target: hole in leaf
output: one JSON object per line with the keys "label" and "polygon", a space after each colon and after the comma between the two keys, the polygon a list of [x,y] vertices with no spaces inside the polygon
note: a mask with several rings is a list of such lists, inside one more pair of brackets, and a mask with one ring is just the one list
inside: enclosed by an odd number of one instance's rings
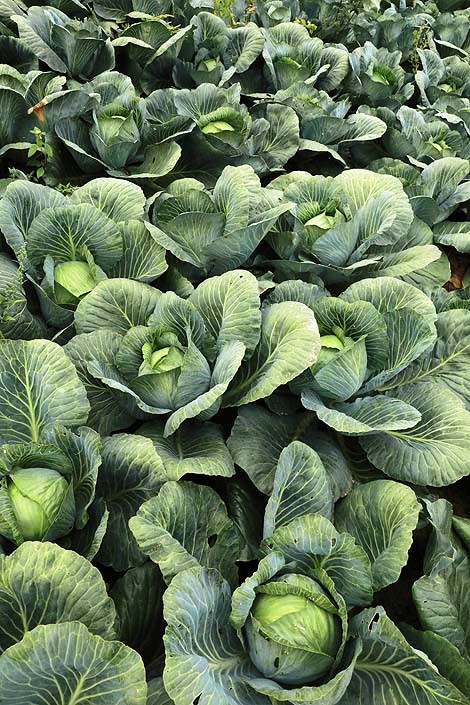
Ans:
{"label": "hole in leaf", "polygon": [[337,540],[334,536],[331,541],[331,546],[334,547],[335,547],[337,543]]}
{"label": "hole in leaf", "polygon": [[274,666],[276,669],[279,668],[280,661],[279,657],[276,657],[274,661]]}
{"label": "hole in leaf", "polygon": [[380,617],[379,613],[375,613],[373,617],[370,621],[368,625],[368,627],[369,631],[373,631],[374,625],[375,624],[379,622],[380,618]]}
{"label": "hole in leaf", "polygon": [[212,534],[214,535],[210,535],[207,540],[208,542],[209,547],[213,547],[215,544],[217,540],[217,534]]}

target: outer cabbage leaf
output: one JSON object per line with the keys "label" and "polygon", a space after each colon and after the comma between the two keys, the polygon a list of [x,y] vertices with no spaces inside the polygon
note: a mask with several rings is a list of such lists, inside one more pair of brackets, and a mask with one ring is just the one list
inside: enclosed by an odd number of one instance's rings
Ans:
{"label": "outer cabbage leaf", "polygon": [[274,478],[274,487],[266,508],[264,522],[264,536],[268,537],[280,526],[286,525],[297,516],[308,514],[319,513],[331,520],[333,501],[333,493],[324,467],[318,454],[307,445],[298,441],[294,441],[285,448],[281,453]]}
{"label": "outer cabbage leaf", "polygon": [[182,571],[195,566],[218,569],[231,583],[235,582],[237,570],[234,562],[238,557],[240,539],[236,528],[228,516],[223,502],[212,489],[189,482],[168,482],[163,486],[158,495],[144,503],[135,516],[130,521],[130,527],[141,550],[158,564],[167,583]]}
{"label": "outer cabbage leaf", "polygon": [[2,605],[0,624],[0,648],[2,652],[10,646],[21,640],[25,634],[41,624],[56,624],[73,621],[81,622],[94,634],[112,640],[115,636],[114,624],[116,617],[114,606],[107,594],[105,584],[98,570],[86,560],[72,551],[68,551],[50,543],[28,542],[16,549],[9,557],[1,557],[0,601]]}
{"label": "outer cabbage leaf", "polygon": [[198,696],[206,703],[216,699],[229,705],[269,705],[269,699],[265,696],[257,694],[246,684],[246,680],[258,676],[234,630],[229,623],[231,600],[230,586],[216,570],[195,567],[178,574],[167,589],[164,598],[164,615],[167,626],[165,636],[166,664],[163,678],[166,691],[176,705],[191,705]]}
{"label": "outer cabbage leaf", "polygon": [[420,506],[412,489],[401,484],[387,480],[376,480],[354,488],[352,492],[337,505],[335,512],[335,525],[339,531],[350,533],[366,552],[371,562],[374,581],[374,590],[378,590],[394,582],[399,578],[401,570],[407,562],[412,540],[412,532],[417,528]]}
{"label": "outer cabbage leaf", "polygon": [[76,370],[61,348],[57,344],[45,340],[15,341],[1,340],[0,345],[0,379],[1,383],[0,404],[0,435],[3,441],[12,442],[37,441],[47,429],[58,422],[64,425],[73,427],[86,423],[90,407],[86,395],[85,389],[78,377]]}
{"label": "outer cabbage leaf", "polygon": [[104,565],[112,566],[114,570],[121,571],[142,563],[146,559],[140,551],[129,528],[129,519],[136,514],[143,502],[155,495],[167,478],[163,464],[151,441],[143,437],[126,434],[118,434],[104,440],[102,454],[103,459],[97,482],[97,495],[105,500],[109,513],[107,529],[98,554],[98,560]]}
{"label": "outer cabbage leaf", "polygon": [[470,447],[470,414],[465,408],[463,401],[454,393],[435,381],[429,380],[405,386],[387,394],[412,406],[421,414],[421,420],[412,428],[362,437],[360,442],[372,463],[391,477],[420,485],[440,486],[450,484],[470,473],[469,451]]}
{"label": "outer cabbage leaf", "polygon": [[[92,635],[83,624],[75,621],[61,624],[41,625],[25,636],[22,641],[8,649],[0,658],[0,684],[2,695],[12,705],[21,705],[27,700],[33,705],[41,705],[44,695],[52,701],[67,698],[80,698],[84,692],[98,705],[111,705],[116,696],[128,705],[145,705],[147,690],[144,667],[140,656],[131,649],[116,641],[106,641],[99,636]],[[35,685],[33,694],[30,687],[33,680]]]}
{"label": "outer cabbage leaf", "polygon": [[261,548],[263,553],[268,554],[273,551],[281,553],[287,561],[294,561],[300,569],[308,575],[320,567],[333,581],[338,591],[344,599],[348,607],[369,604],[372,597],[372,574],[369,560],[363,548],[355,542],[352,536],[346,533],[339,533],[328,519],[319,514],[308,514],[294,518],[290,523],[275,530],[273,534],[263,541]]}
{"label": "outer cabbage leaf", "polygon": [[151,439],[165,467],[166,476],[170,480],[178,480],[186,474],[219,475],[226,477],[232,476],[235,472],[232,458],[225,444],[221,427],[209,421],[201,422],[187,422],[170,436],[165,437],[164,433],[165,421],[158,419],[154,419],[139,427],[136,433]]}
{"label": "outer cabbage leaf", "polygon": [[468,699],[439,673],[431,663],[423,658],[408,644],[403,636],[387,616],[382,607],[366,609],[354,619],[351,628],[351,636],[360,638],[362,642],[362,651],[356,663],[350,685],[342,701],[342,705],[353,705],[370,697],[371,692],[378,705],[387,705],[398,691],[406,700],[422,703],[425,705],[451,703],[457,705],[464,705]]}

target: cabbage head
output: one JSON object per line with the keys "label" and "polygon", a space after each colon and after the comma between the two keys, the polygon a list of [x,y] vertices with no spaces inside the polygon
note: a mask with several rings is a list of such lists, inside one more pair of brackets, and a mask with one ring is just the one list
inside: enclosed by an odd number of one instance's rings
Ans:
{"label": "cabbage head", "polygon": [[281,576],[256,588],[256,597],[244,629],[252,662],[265,676],[287,685],[300,685],[320,679],[329,672],[334,662],[342,641],[342,629],[337,607],[325,588],[318,582],[306,576],[294,575]]}

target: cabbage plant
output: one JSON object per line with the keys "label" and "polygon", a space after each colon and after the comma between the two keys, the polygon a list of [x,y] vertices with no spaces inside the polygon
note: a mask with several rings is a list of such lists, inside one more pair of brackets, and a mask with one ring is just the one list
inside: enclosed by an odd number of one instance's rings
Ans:
{"label": "cabbage plant", "polygon": [[55,136],[70,154],[82,172],[98,175],[104,172],[114,177],[150,180],[162,179],[176,168],[193,177],[204,176],[204,181],[211,185],[226,165],[250,164],[260,174],[268,173],[284,166],[299,148],[299,128],[297,114],[290,108],[282,112],[284,124],[282,133],[277,130],[282,108],[275,104],[256,104],[250,111],[241,99],[241,86],[237,83],[224,88],[208,83],[186,89],[163,88],[153,91],[145,99],[139,96],[130,78],[115,71],[107,71],[80,87],[82,99],[95,101],[88,111],[68,116],[66,120],[58,119],[54,125]]}
{"label": "cabbage plant", "polygon": [[410,80],[411,76],[400,66],[402,57],[399,51],[390,52],[384,47],[377,48],[370,42],[366,42],[363,47],[358,48],[351,52],[350,61],[352,72],[347,83],[347,89],[350,96],[357,102],[366,102],[374,107],[378,105],[395,109],[410,99],[416,89]]}
{"label": "cabbage plant", "polygon": [[23,273],[15,261],[6,254],[1,254],[0,259],[0,331],[5,338],[26,340],[47,336],[47,327],[34,310],[30,310],[31,305],[23,286]]}
{"label": "cabbage plant", "polygon": [[459,125],[458,119],[444,120],[442,115],[448,107],[445,102],[443,106],[423,111],[419,111],[407,105],[403,105],[398,111],[393,111],[387,108],[363,108],[367,113],[378,117],[387,123],[388,128],[381,145],[376,152],[376,157],[390,157],[400,160],[401,169],[407,169],[412,164],[421,168],[443,158],[456,157],[468,158],[468,147],[466,139],[466,129],[463,125]]}
{"label": "cabbage plant", "polygon": [[109,38],[101,27],[91,19],[79,20],[72,19],[58,8],[34,6],[29,9],[27,14],[18,14],[12,16],[17,25],[20,38],[32,43],[39,58],[53,70],[59,73],[64,73],[75,78],[88,79],[114,67],[114,52]]}
{"label": "cabbage plant", "polygon": [[[157,88],[164,88],[169,85],[168,72],[171,68],[174,84],[180,88],[192,88],[205,83],[223,86],[235,78],[248,86],[252,80],[256,80],[256,70],[252,66],[262,52],[264,41],[260,28],[252,22],[234,27],[227,26],[224,19],[202,9],[194,15],[187,26],[178,31],[167,25],[166,32],[154,33],[159,39],[164,37],[166,50],[162,52],[148,51],[145,55],[146,61],[143,68],[141,80],[147,93]],[[132,47],[132,42],[145,32],[144,23],[131,27],[122,33],[119,43],[129,42],[130,46],[129,57],[136,56],[142,61],[143,55],[142,44]]]}
{"label": "cabbage plant", "polygon": [[[229,585],[215,569],[202,566],[183,569],[173,577],[166,593],[164,613],[167,624],[165,639],[167,659],[163,678],[166,691],[177,704],[183,702],[181,687],[193,698],[221,693],[241,703],[251,701],[300,703],[326,700],[335,704],[357,696],[365,677],[371,678],[371,686],[381,682],[381,668],[399,668],[406,692],[422,694],[443,688],[458,702],[464,702],[458,692],[433,667],[422,653],[414,650],[380,607],[368,608],[375,590],[397,578],[404,563],[411,538],[410,532],[418,520],[419,506],[413,491],[393,481],[381,480],[357,487],[339,506],[336,529],[323,513],[303,513],[296,498],[296,481],[309,484],[309,506],[320,508],[323,497],[320,484],[313,490],[314,477],[320,483],[321,469],[317,455],[296,440],[286,449],[278,467],[273,491],[266,510],[265,521],[275,519],[274,532],[268,531],[261,545],[262,557],[255,572],[232,592]],[[372,527],[390,519],[393,513],[397,534],[392,538],[374,540]],[[150,547],[150,533],[157,534],[158,527],[144,526],[144,512],[133,525],[136,535]],[[401,504],[400,518],[386,498],[387,493]],[[212,636],[211,647],[200,637],[202,625]],[[164,555],[151,552],[153,560],[164,563]],[[188,551],[191,544],[186,536],[183,541]]]}
{"label": "cabbage plant", "polygon": [[272,188],[263,188],[259,178],[252,167],[246,165],[235,167],[225,166],[212,191],[206,189],[203,183],[194,179],[175,180],[169,188],[161,192],[155,200],[151,212],[151,220],[154,226],[151,231],[156,240],[183,264],[183,269],[193,278],[199,278],[203,272],[218,274],[241,265],[249,258],[281,216],[292,208],[292,203],[283,197],[282,191]]}
{"label": "cabbage plant", "polygon": [[470,201],[470,10],[464,0],[48,0],[48,5],[23,0],[0,0],[0,375],[0,700],[3,705],[410,705],[469,705],[470,652],[468,479],[470,475],[470,298],[468,205]]}
{"label": "cabbage plant", "polygon": [[0,206],[0,220],[8,244],[22,260],[23,269],[36,288],[43,314],[49,325],[55,328],[66,327],[73,319],[73,312],[82,298],[109,276],[125,276],[150,283],[167,269],[164,250],[156,241],[143,219],[145,202],[144,194],[137,185],[127,183],[123,188],[117,179],[95,179],[66,196],[49,187],[20,180],[9,184]]}
{"label": "cabbage plant", "polygon": [[97,502],[92,506],[99,467],[101,463],[101,444],[98,434],[88,428],[82,428],[77,435],[67,429],[58,426],[45,432],[38,443],[6,444],[2,446],[1,488],[0,492],[3,510],[0,522],[0,533],[16,545],[29,541],[60,541],[65,545],[73,547],[91,558],[99,547],[99,543],[93,547],[94,534],[105,527],[107,518],[104,507]]}
{"label": "cabbage plant", "polygon": [[295,203],[295,208],[278,222],[267,240],[279,259],[272,262],[282,276],[291,276],[297,273],[310,273],[321,276],[327,284],[340,285],[368,276],[380,277],[389,275],[400,276],[424,267],[437,260],[440,254],[434,244],[431,230],[414,215],[412,205],[399,179],[389,174],[375,174],[362,170],[347,170],[335,177],[313,176],[305,172],[294,172],[271,181],[270,188],[282,189],[286,199]]}
{"label": "cabbage plant", "polygon": [[[208,419],[215,415],[222,405],[235,406],[268,396],[279,386],[290,381],[313,363],[319,351],[319,333],[312,311],[301,302],[286,302],[269,306],[261,311],[257,280],[251,273],[234,270],[217,277],[213,277],[200,284],[188,300],[171,292],[163,293],[144,285],[129,287],[133,283],[123,279],[111,279],[101,283],[79,303],[75,315],[75,324],[78,334],[65,347],[89,391],[93,422],[100,429],[124,428],[131,419],[168,414],[164,435],[172,435],[186,419]],[[111,410],[115,399],[121,412],[118,416],[103,414],[105,398]],[[96,397],[96,385],[102,392]],[[128,311],[120,308],[119,299]],[[127,424],[122,420],[127,413]]]}
{"label": "cabbage plant", "polygon": [[175,142],[161,143],[154,136],[148,125],[148,112],[145,100],[138,95],[130,78],[115,71],[104,71],[80,88],[83,97],[91,96],[96,100],[87,112],[69,116],[65,120],[58,119],[54,125],[55,134],[74,159],[80,171],[91,174],[107,173],[111,176],[123,178],[130,176],[136,179],[153,179],[163,176],[172,170],[180,156],[180,148]]}
{"label": "cabbage plant", "polygon": [[325,46],[319,37],[310,37],[308,30],[300,24],[280,22],[273,27],[263,30],[265,41],[263,52],[266,65],[265,69],[268,87],[276,90],[285,89],[297,81],[313,84],[319,89],[334,90],[339,86],[349,71],[347,52],[340,46]]}

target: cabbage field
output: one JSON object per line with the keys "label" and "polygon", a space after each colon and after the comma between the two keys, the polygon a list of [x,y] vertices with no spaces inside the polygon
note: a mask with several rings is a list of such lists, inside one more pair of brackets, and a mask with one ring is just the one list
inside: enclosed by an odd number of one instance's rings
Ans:
{"label": "cabbage field", "polygon": [[0,705],[470,705],[470,0],[151,0],[0,0]]}

